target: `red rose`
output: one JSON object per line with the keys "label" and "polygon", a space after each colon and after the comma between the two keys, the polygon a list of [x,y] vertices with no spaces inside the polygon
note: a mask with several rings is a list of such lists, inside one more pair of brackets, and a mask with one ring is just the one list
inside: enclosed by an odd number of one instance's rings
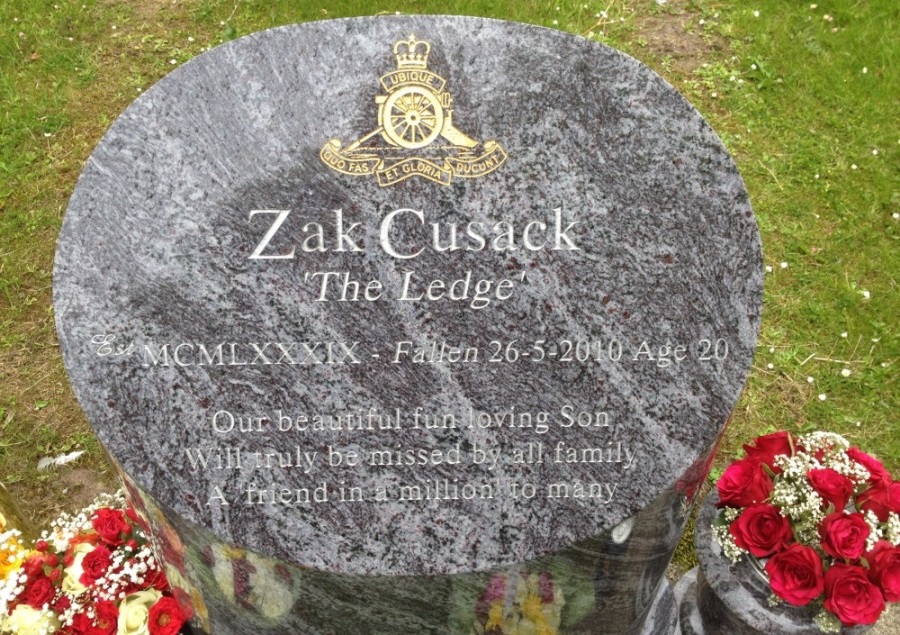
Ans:
{"label": "red rose", "polygon": [[92,526],[103,541],[112,546],[116,547],[120,545],[124,542],[123,534],[128,535],[131,530],[125,519],[124,514],[121,510],[106,508],[102,508],[95,513],[91,520]]}
{"label": "red rose", "polygon": [[78,612],[73,617],[71,628],[72,632],[78,635],[86,635],[93,626],[91,619],[87,615],[86,613]]}
{"label": "red rose", "polygon": [[777,508],[768,504],[757,504],[746,508],[741,514],[730,526],[730,532],[738,546],[748,551],[757,557],[767,557],[783,549],[793,541],[793,534],[788,519],[782,516]]}
{"label": "red rose", "polygon": [[26,558],[22,565],[22,570],[28,578],[33,578],[42,574],[44,561],[42,554],[36,554]]}
{"label": "red rose", "polygon": [[160,569],[151,569],[147,575],[147,580],[154,589],[159,591],[164,592],[170,587],[165,573]]}
{"label": "red rose", "polygon": [[717,484],[720,499],[719,506],[746,507],[755,503],[763,503],[772,492],[774,487],[771,479],[759,463],[750,459],[742,459],[731,464],[725,471]]}
{"label": "red rose", "polygon": [[185,621],[185,616],[178,603],[173,597],[163,596],[150,608],[148,625],[150,635],[176,635]]}
{"label": "red rose", "polygon": [[115,635],[117,629],[117,625],[119,613],[118,609],[114,603],[107,601],[98,601],[94,603],[95,617],[90,627],[85,631],[85,635]]}
{"label": "red rose", "polygon": [[825,608],[837,616],[845,626],[870,625],[875,623],[885,608],[885,603],[879,588],[870,582],[866,574],[866,570],[859,566],[835,563],[825,575]]}
{"label": "red rose", "polygon": [[129,507],[125,512],[128,519],[132,521],[132,523],[140,527],[147,534],[151,533],[149,523],[145,520],[143,515],[137,511],[134,507]]}
{"label": "red rose", "polygon": [[769,577],[770,585],[773,591],[778,597],[795,606],[805,606],[820,595],[824,589],[824,582],[821,561],[815,550],[810,547],[795,543],[786,549],[772,556],[765,565],[765,569]]}
{"label": "red rose", "polygon": [[863,466],[870,474],[869,483],[873,485],[888,485],[891,481],[891,475],[877,459],[855,447],[851,447],[845,453],[855,462]]}
{"label": "red rose", "polygon": [[70,598],[66,594],[62,594],[53,602],[51,606],[57,613],[61,613],[70,608],[71,606],[71,602]]}
{"label": "red rose", "polygon": [[867,556],[869,564],[869,579],[880,588],[886,601],[893,602],[900,602],[900,548],[896,547],[885,541],[879,541]]}
{"label": "red rose", "polygon": [[794,452],[793,445],[793,440],[790,434],[784,430],[767,435],[761,436],[754,440],[752,444],[743,446],[748,458],[755,461],[766,465],[776,473],[781,473],[782,469],[775,466],[775,456],[780,455],[793,456]]}
{"label": "red rose", "polygon": [[99,578],[105,575],[111,563],[111,553],[104,545],[99,545],[85,556],[82,561],[83,572],[79,579],[80,583],[86,586],[91,586]]}
{"label": "red rose", "polygon": [[886,522],[890,512],[900,513],[900,482],[892,482],[887,485],[876,485],[871,487],[858,496],[856,500],[857,507],[863,511],[872,511],[878,518],[882,522]]}
{"label": "red rose", "polygon": [[812,469],[807,473],[808,480],[815,490],[826,502],[834,505],[836,511],[842,511],[846,508],[855,488],[854,482],[849,478],[830,468]]}
{"label": "red rose", "polygon": [[69,549],[79,544],[87,544],[96,545],[102,541],[101,537],[99,534],[92,532],[87,532],[75,536],[69,540]]}
{"label": "red rose", "polygon": [[871,531],[862,514],[858,513],[847,514],[842,511],[829,514],[822,522],[819,528],[819,534],[822,540],[822,548],[829,555],[838,559],[856,560],[862,556],[865,551],[867,539]]}
{"label": "red rose", "polygon": [[31,580],[27,583],[20,599],[29,606],[36,609],[40,609],[46,604],[50,604],[54,598],[56,591],[52,581],[46,575],[39,575]]}

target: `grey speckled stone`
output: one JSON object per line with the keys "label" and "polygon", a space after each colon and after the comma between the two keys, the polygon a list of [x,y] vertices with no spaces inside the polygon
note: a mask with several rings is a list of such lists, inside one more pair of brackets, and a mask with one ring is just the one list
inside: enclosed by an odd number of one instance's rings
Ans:
{"label": "grey speckled stone", "polygon": [[[112,125],[84,168],[64,221],[54,270],[54,302],[64,360],[78,398],[103,443],[141,497],[164,511],[155,524],[188,544],[194,532],[306,570],[342,576],[485,575],[581,548],[601,572],[599,587],[622,576],[608,597],[642,588],[615,632],[639,632],[711,453],[743,385],[754,351],[761,310],[762,266],[757,228],[743,184],[722,144],[696,111],[662,79],[630,57],[596,43],[539,27],[460,17],[386,17],[320,22],[275,29],[230,42],[186,64],[148,90]],[[384,134],[365,140],[355,155],[346,145],[376,128],[381,77],[397,68],[391,46],[411,33],[431,44],[428,69],[446,80],[456,134],[421,149],[389,149]],[[453,177],[448,185],[416,176],[382,188],[375,176],[344,175],[324,165],[319,153],[334,138],[353,157],[387,157],[387,162],[506,153],[502,164],[480,178]],[[398,301],[405,275],[421,281],[464,279],[469,271],[473,280],[509,281],[508,296],[476,309],[470,300]],[[279,431],[283,417],[390,414],[400,410],[400,430]],[[385,295],[376,301],[320,301],[317,272],[345,272],[358,281],[379,280]],[[399,449],[460,451],[458,464],[372,466],[371,451]],[[620,523],[661,514],[676,509],[626,543],[637,564],[626,571],[598,545],[610,544]],[[477,485],[479,495],[470,500],[398,501],[401,486],[433,487]],[[477,350],[477,362],[421,363],[397,350],[439,351],[443,345]],[[327,502],[247,504],[248,492],[282,491],[327,492]],[[501,222],[515,226],[516,250],[482,249],[476,234]],[[531,413],[532,427],[470,425],[471,412],[499,415]],[[281,452],[293,464],[298,452],[316,453],[311,469],[254,467],[266,453]],[[450,253],[431,249],[431,223],[440,223],[442,243],[455,222],[462,248]],[[550,484],[599,486],[593,498],[548,497]],[[416,412],[453,417],[452,429],[414,428]],[[309,244],[312,222],[325,228],[326,251],[303,251]],[[214,430],[214,416],[225,411],[236,417],[233,431]],[[565,427],[570,411],[609,425]],[[385,236],[379,225],[391,210],[405,211]],[[340,502],[340,488],[359,487],[363,501]],[[514,451],[536,453],[540,444],[542,461],[514,463]],[[484,448],[501,451],[497,464],[474,461]],[[192,469],[187,453],[211,456],[206,469]],[[536,486],[534,498],[510,495],[526,483]],[[528,223],[539,236],[527,250],[522,234]],[[328,449],[341,451],[342,465],[327,466]],[[423,251],[412,259],[386,253],[385,239],[401,255]],[[362,455],[361,465],[346,467],[347,452]],[[537,413],[547,413],[547,430],[536,427]],[[575,449],[580,462],[556,461]],[[292,260],[251,258],[294,253]],[[350,240],[334,237],[339,221]],[[251,417],[264,422],[240,430]]]}
{"label": "grey speckled stone", "polygon": [[[718,511],[715,506],[719,495],[714,491],[702,504],[699,510],[696,525],[695,544],[700,565],[684,575],[674,590],[679,606],[679,635],[767,635],[775,633],[782,635],[821,635],[822,631],[813,621],[817,610],[812,607],[794,607],[784,603],[769,607],[768,600],[772,592],[762,572],[745,559],[733,564],[722,554],[721,547],[712,532],[712,526]],[[870,632],[871,626],[841,629],[842,635],[859,635]]]}

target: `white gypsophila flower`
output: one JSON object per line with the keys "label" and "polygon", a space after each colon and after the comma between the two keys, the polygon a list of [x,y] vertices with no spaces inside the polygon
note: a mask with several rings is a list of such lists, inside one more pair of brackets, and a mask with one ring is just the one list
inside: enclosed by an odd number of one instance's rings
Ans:
{"label": "white gypsophila flower", "polygon": [[738,546],[735,542],[733,537],[730,533],[728,525],[719,526],[713,525],[712,529],[714,536],[721,546],[723,554],[733,563],[737,562],[748,552]]}
{"label": "white gypsophila flower", "polygon": [[784,471],[775,479],[771,502],[782,514],[790,520],[796,537],[801,543],[809,546],[818,547],[820,543],[818,528],[825,515],[822,509],[824,501],[811,485],[807,477],[809,469],[822,469],[821,465],[814,456],[799,451],[795,456],[778,455],[775,460],[776,465]]}
{"label": "white gypsophila flower", "polygon": [[869,471],[863,466],[850,458],[851,457],[844,451],[826,453],[821,462],[824,467],[829,468],[851,479],[855,486],[866,484],[870,477]]}
{"label": "white gypsophila flower", "polygon": [[866,550],[867,552],[872,550],[877,542],[884,537],[879,520],[875,513],[870,510],[865,513],[865,521],[871,531],[866,542]]}
{"label": "white gypsophila flower", "polygon": [[[19,530],[12,528],[5,531],[0,532],[0,544],[8,542],[13,538],[18,539],[20,538],[22,534]],[[0,522],[0,527],[2,527],[2,522]],[[2,518],[1,514],[0,518]]]}
{"label": "white gypsophila flower", "polygon": [[827,453],[843,452],[850,448],[850,443],[842,436],[835,433],[820,431],[816,431],[799,437],[799,441],[807,453],[814,454],[821,450]]}
{"label": "white gypsophila flower", "polygon": [[9,605],[16,598],[23,588],[19,581],[19,576],[11,575],[0,583],[0,615],[7,615],[9,611]]}
{"label": "white gypsophila flower", "polygon": [[893,512],[889,513],[888,520],[885,526],[884,535],[884,539],[891,543],[894,546],[900,546],[900,516],[896,513]]}
{"label": "white gypsophila flower", "polygon": [[839,619],[833,614],[828,611],[823,609],[814,618],[814,622],[816,623],[820,630],[826,633],[838,633],[841,631],[842,625]]}
{"label": "white gypsophila flower", "polygon": [[118,550],[114,552],[108,572],[96,581],[95,588],[102,598],[111,601],[115,601],[122,598],[124,590],[133,585],[143,585],[146,580],[156,576],[161,569],[148,545],[144,545],[133,556]]}

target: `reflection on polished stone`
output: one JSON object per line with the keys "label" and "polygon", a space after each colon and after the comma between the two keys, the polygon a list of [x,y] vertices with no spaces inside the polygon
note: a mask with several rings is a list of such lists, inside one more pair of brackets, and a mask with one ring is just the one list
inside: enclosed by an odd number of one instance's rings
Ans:
{"label": "reflection on polished stone", "polygon": [[191,598],[195,611],[192,632],[237,635],[268,633],[315,634],[357,632],[369,635],[396,635],[398,627],[412,633],[449,633],[465,635],[530,632],[568,635],[601,633],[612,635],[673,635],[677,618],[675,601],[664,573],[682,531],[690,501],[673,489],[626,522],[634,531],[623,539],[621,531],[602,535],[535,561],[495,571],[441,576],[369,576],[328,573],[299,567],[232,546],[159,506],[129,478],[123,475],[136,510],[152,527],[154,545],[164,558],[172,586],[180,589],[179,596]]}

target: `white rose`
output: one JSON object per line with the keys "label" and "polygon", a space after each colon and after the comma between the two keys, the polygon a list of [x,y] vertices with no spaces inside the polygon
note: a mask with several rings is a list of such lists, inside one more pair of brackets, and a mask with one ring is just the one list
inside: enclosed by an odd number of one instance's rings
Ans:
{"label": "white rose", "polygon": [[85,543],[80,543],[74,547],[73,551],[75,555],[72,565],[64,569],[64,577],[61,585],[63,592],[73,595],[78,595],[86,591],[87,587],[82,584],[79,579],[84,572],[82,564],[86,555],[94,550],[97,546]]}
{"label": "white rose", "polygon": [[0,621],[0,630],[7,632],[12,632],[18,635],[49,635],[56,632],[61,625],[52,612],[35,609],[27,605],[19,604],[11,614]]}
{"label": "white rose", "polygon": [[125,597],[119,605],[119,615],[117,625],[117,635],[149,635],[148,625],[150,608],[159,600],[162,595],[159,591],[151,589],[131,594]]}

